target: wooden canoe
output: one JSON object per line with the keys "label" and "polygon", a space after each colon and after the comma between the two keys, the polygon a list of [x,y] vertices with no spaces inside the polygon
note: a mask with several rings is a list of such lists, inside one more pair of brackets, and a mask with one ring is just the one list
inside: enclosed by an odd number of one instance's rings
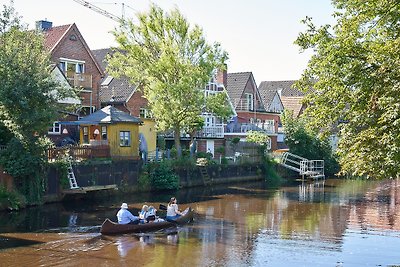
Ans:
{"label": "wooden canoe", "polygon": [[114,235],[128,233],[137,233],[150,232],[168,228],[173,227],[177,225],[185,224],[193,220],[194,213],[193,209],[189,208],[188,212],[184,216],[180,217],[174,221],[151,222],[143,224],[119,224],[112,221],[108,219],[105,220],[101,226],[100,233],[104,235]]}

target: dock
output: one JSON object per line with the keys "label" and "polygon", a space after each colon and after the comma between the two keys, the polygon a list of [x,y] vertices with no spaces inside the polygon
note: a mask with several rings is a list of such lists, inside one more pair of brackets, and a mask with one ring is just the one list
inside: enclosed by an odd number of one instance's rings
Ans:
{"label": "dock", "polygon": [[66,195],[75,195],[86,194],[90,192],[93,192],[107,190],[117,190],[117,185],[115,184],[111,184],[113,185],[95,186],[80,187],[75,189],[66,189],[62,190],[62,193]]}

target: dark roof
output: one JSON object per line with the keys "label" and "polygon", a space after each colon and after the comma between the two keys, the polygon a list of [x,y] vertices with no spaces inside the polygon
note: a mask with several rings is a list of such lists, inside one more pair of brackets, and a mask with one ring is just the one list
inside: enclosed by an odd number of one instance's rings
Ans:
{"label": "dark roof", "polygon": [[120,122],[131,123],[140,124],[143,122],[138,118],[130,115],[112,106],[107,106],[85,117],[78,121],[79,124],[98,124],[102,123],[107,124],[111,124]]}
{"label": "dark roof", "polygon": [[[99,97],[101,103],[111,103],[112,101],[119,102],[127,102],[136,90],[138,86],[130,84],[128,78],[124,77],[118,78],[114,78],[106,74],[106,77],[102,80],[102,84],[100,88]],[[106,57],[108,54],[112,54],[112,50],[109,48],[105,48],[107,49],[103,49],[91,50],[96,59],[100,64],[104,72],[107,65]],[[105,85],[104,82],[108,82]]]}
{"label": "dark roof", "polygon": [[259,87],[260,96],[261,94],[261,99],[265,108],[268,109],[270,106],[274,98],[274,97],[277,93],[277,91],[275,90],[261,90]]}
{"label": "dark roof", "polygon": [[238,73],[228,73],[227,76],[227,87],[226,89],[231,100],[238,99],[240,99],[242,95],[246,85],[248,82],[252,74],[251,72],[240,72]]}
{"label": "dark roof", "polygon": [[103,71],[105,71],[107,66],[107,63],[105,59],[107,55],[111,53],[112,52],[110,48],[103,48],[105,49],[100,49],[92,50],[92,52],[94,56],[100,65]]}
{"label": "dark roof", "polygon": [[304,93],[294,88],[293,89],[293,84],[297,81],[293,80],[290,80],[286,81],[265,81],[261,82],[258,88],[259,88],[260,93],[263,91],[277,91],[281,89],[281,91],[280,95],[283,97],[300,96],[304,96]]}

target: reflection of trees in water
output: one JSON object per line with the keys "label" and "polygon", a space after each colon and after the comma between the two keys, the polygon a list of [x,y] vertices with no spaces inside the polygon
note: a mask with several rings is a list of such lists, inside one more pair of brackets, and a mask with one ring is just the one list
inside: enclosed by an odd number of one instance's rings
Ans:
{"label": "reflection of trees in water", "polygon": [[394,179],[380,182],[369,188],[362,199],[352,200],[350,203],[352,211],[352,215],[349,222],[350,226],[360,228],[365,232],[367,232],[371,229],[394,230],[400,230],[400,223],[399,219],[400,215],[400,183],[399,179]]}

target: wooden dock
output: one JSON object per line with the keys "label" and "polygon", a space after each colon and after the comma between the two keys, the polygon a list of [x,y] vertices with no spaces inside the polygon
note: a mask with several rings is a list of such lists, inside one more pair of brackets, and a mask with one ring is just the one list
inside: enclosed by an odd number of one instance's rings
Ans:
{"label": "wooden dock", "polygon": [[80,187],[76,189],[66,189],[62,190],[62,193],[66,195],[74,195],[87,194],[88,192],[92,192],[106,190],[117,190],[117,185],[115,184],[111,184],[113,185],[96,186]]}

